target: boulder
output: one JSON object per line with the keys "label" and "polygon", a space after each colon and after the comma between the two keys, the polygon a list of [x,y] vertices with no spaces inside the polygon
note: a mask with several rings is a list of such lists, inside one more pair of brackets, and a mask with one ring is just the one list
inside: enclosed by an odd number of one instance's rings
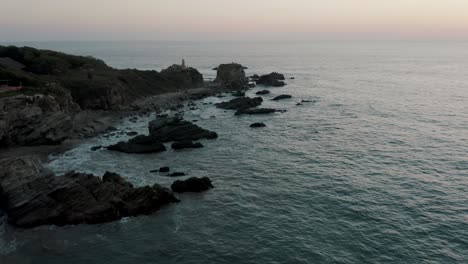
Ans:
{"label": "boulder", "polygon": [[263,101],[264,100],[260,97],[251,98],[249,97],[239,97],[241,98],[236,98],[231,100],[227,102],[217,103],[216,106],[218,108],[232,110],[236,110],[247,109],[259,106]]}
{"label": "boulder", "polygon": [[168,175],[171,177],[179,177],[187,175],[186,174],[182,172],[175,172]]}
{"label": "boulder", "polygon": [[169,172],[170,170],[170,168],[166,166],[165,167],[161,167],[159,170],[159,172],[166,173],[164,172]]}
{"label": "boulder", "polygon": [[248,84],[248,79],[245,74],[244,68],[242,65],[235,63],[231,63],[229,64],[223,64],[219,65],[216,69],[217,71],[217,75],[214,82],[231,89],[237,90],[241,90],[245,88]]}
{"label": "boulder", "polygon": [[263,123],[254,123],[249,126],[252,128],[256,128],[265,127],[267,126]]}
{"label": "boulder", "polygon": [[158,185],[141,187],[135,187],[117,174],[106,172],[102,178],[89,174],[70,172],[60,177],[55,176],[52,172],[41,166],[40,160],[34,157],[17,157],[0,160],[0,194],[1,200],[0,209],[6,212],[10,224],[18,227],[29,228],[42,225],[94,224],[117,220],[126,217],[152,213],[158,210],[163,206],[178,201],[173,195],[171,191]]}
{"label": "boulder", "polygon": [[274,109],[268,108],[256,108],[254,109],[243,109],[236,111],[235,115],[251,115],[268,114],[277,112],[281,112],[281,110]]}
{"label": "boulder", "polygon": [[272,72],[272,73],[260,76],[256,82],[258,84],[268,86],[279,87],[287,85],[282,81],[285,80],[285,79],[283,74],[275,73],[277,72]]}
{"label": "boulder", "polygon": [[290,95],[283,94],[278,96],[277,96],[272,99],[272,100],[276,101],[286,99],[292,98],[292,96]]}
{"label": "boulder", "polygon": [[268,90],[262,90],[255,93],[258,95],[263,95],[270,94],[270,91]]}
{"label": "boulder", "polygon": [[182,149],[191,148],[202,148],[203,146],[201,143],[197,142],[195,143],[191,141],[177,141],[179,142],[175,142],[171,144],[172,149],[178,150]]}
{"label": "boulder", "polygon": [[193,177],[186,180],[178,180],[174,182],[171,186],[172,191],[175,192],[179,193],[190,192],[202,192],[210,189],[214,187],[213,186],[211,180],[207,177],[200,178],[194,177]]}

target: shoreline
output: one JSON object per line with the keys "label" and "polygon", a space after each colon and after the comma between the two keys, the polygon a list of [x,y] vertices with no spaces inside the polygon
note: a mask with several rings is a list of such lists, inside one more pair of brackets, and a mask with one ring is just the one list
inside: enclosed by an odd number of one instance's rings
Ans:
{"label": "shoreline", "polygon": [[[191,100],[197,100],[215,95],[224,92],[229,91],[218,86],[213,87],[186,89],[181,91],[165,93],[135,100],[129,107],[137,110],[111,110],[107,111],[97,110],[93,111],[85,110],[77,114],[74,118],[74,135],[67,139],[58,145],[18,146],[2,149],[0,151],[0,159],[16,156],[35,156],[39,158],[44,165],[50,161],[50,155],[60,155],[70,150],[88,140],[108,132],[108,128],[112,127],[125,117],[138,116],[151,112],[159,113],[170,109]],[[76,130],[88,130],[91,134],[87,136],[80,135]]]}

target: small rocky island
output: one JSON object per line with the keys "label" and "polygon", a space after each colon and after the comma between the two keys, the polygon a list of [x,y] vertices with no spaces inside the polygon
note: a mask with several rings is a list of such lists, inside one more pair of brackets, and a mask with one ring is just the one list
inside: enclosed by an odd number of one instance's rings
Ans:
{"label": "small rocky island", "polygon": [[[273,73],[260,76],[246,77],[244,66],[234,63],[220,65],[216,68],[217,78],[210,82],[204,81],[203,75],[193,68],[175,64],[159,72],[132,69],[120,70],[110,67],[100,60],[91,57],[75,56],[57,52],[26,47],[0,46],[0,80],[8,80],[7,84],[0,85],[0,184],[0,216],[5,213],[9,223],[15,226],[26,228],[45,225],[92,224],[113,221],[123,217],[150,214],[169,204],[179,202],[174,193],[201,192],[214,188],[208,177],[194,177],[176,181],[168,188],[155,184],[151,186],[135,187],[121,176],[111,171],[99,176],[71,171],[61,176],[57,176],[43,166],[44,156],[31,156],[30,153],[50,153],[49,147],[63,148],[69,140],[80,140],[116,130],[112,125],[122,118],[133,116],[130,120],[136,121],[139,116],[168,109],[177,109],[183,102],[227,92],[231,93],[235,99],[217,104],[218,108],[235,111],[235,115],[266,114],[283,111],[278,109],[258,108],[263,102],[262,97],[248,98],[244,92],[258,84],[267,87],[285,86],[283,74]],[[213,140],[219,136],[216,132],[207,130],[179,116],[158,115],[148,126],[149,135],[139,135],[135,132],[126,132],[132,138],[112,145],[92,147],[90,151],[116,151],[128,154],[140,154],[166,151],[165,143],[171,143],[172,149],[199,148],[204,146],[198,140],[204,139]],[[270,91],[262,90],[257,95],[267,95]],[[263,127],[266,125],[257,123],[251,127]],[[170,168],[164,167],[158,172],[167,172]],[[25,151],[21,147],[33,148]],[[283,94],[281,99],[290,98]],[[176,173],[180,177],[186,174]]]}

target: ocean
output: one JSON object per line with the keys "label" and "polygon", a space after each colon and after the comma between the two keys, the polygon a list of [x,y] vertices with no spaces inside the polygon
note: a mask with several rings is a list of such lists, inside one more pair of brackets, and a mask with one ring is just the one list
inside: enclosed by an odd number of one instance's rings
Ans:
{"label": "ocean", "polygon": [[[63,154],[51,157],[49,168],[59,174],[71,170],[102,175],[106,170],[119,173],[138,186],[157,183],[169,187],[174,179],[149,172],[162,166],[170,166],[172,170],[185,172],[190,176],[210,176],[215,188],[204,193],[177,195],[183,202],[165,207],[153,215],[129,218],[107,224],[58,227],[45,226],[23,231],[6,225],[0,226],[0,263],[194,263],[454,263],[468,263],[468,48],[464,42],[392,41],[318,41],[307,43],[273,43],[121,42],[65,42],[13,43],[97,57],[115,68],[163,69],[184,59],[188,65],[199,69],[208,80],[217,74],[211,69],[222,63],[238,62],[248,67],[247,74],[263,74],[275,71],[286,74],[288,86],[271,89],[262,106],[284,109],[288,112],[262,116],[234,116],[234,112],[217,109],[211,104],[231,99],[230,94],[223,98],[211,97],[197,102],[201,109],[186,111],[183,117],[219,134],[218,140],[201,140],[205,148],[143,155],[132,155],[101,150],[94,152],[89,147],[117,142],[127,137],[94,138]],[[147,134],[147,122],[152,118],[143,118],[134,124],[125,119],[117,128]],[[293,99],[278,101],[268,100],[279,94],[291,94]],[[268,127],[254,130],[248,126],[255,122],[264,122]],[[246,93],[251,97],[264,87],[257,87]],[[302,105],[295,105],[302,100],[312,100]]]}

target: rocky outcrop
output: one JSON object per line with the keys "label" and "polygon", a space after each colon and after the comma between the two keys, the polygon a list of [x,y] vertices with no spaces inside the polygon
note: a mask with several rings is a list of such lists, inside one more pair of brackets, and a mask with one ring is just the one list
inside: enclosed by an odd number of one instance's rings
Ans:
{"label": "rocky outcrop", "polygon": [[200,178],[194,177],[193,177],[186,180],[178,180],[174,182],[171,186],[172,191],[175,192],[179,193],[192,192],[202,192],[210,189],[214,187],[213,186],[211,180],[207,177]]}
{"label": "rocky outcrop", "polygon": [[265,114],[269,114],[277,112],[283,112],[280,110],[268,108],[255,108],[253,109],[244,109],[236,111],[235,115],[256,115]]}
{"label": "rocky outcrop", "polygon": [[249,126],[252,128],[256,128],[265,127],[267,126],[263,123],[259,122],[260,123],[254,123]]}
{"label": "rocky outcrop", "polygon": [[[141,154],[164,151],[166,150],[165,146],[161,143],[172,142],[184,142],[203,139],[214,139],[218,137],[216,133],[202,128],[188,121],[182,120],[178,118],[159,118],[149,123],[149,135],[140,135],[125,142],[123,141],[107,147],[108,150],[117,151],[128,153]],[[198,144],[195,143],[195,147],[199,147],[200,143]]]}
{"label": "rocky outcrop", "polygon": [[106,147],[108,150],[121,152],[129,154],[144,154],[162,152],[167,150],[165,146],[161,142],[155,141],[152,137],[141,135],[131,139],[127,141],[122,141],[112,145]]}
{"label": "rocky outcrop", "polygon": [[270,91],[268,90],[262,90],[255,93],[258,95],[263,95],[270,94]]}
{"label": "rocky outcrop", "polygon": [[285,79],[283,74],[275,73],[277,72],[272,72],[272,73],[265,75],[260,76],[256,82],[256,84],[261,85],[277,87],[285,86],[286,84],[282,81],[285,80]]}
{"label": "rocky outcrop", "polygon": [[64,99],[48,95],[39,94],[31,96],[25,95],[19,95],[0,99],[0,146],[27,145],[58,144],[68,137],[73,127],[72,117],[75,112],[79,110],[78,106],[70,101],[63,102]]}
{"label": "rocky outcrop", "polygon": [[180,141],[172,143],[171,148],[175,150],[185,149],[190,148],[202,148],[203,146],[201,143],[197,142],[195,143],[191,141]]}
{"label": "rocky outcrop", "polygon": [[272,99],[272,100],[276,101],[285,99],[289,99],[293,97],[290,95],[283,94],[278,96],[277,96]]}
{"label": "rocky outcrop", "polygon": [[150,137],[160,142],[187,141],[197,140],[204,139],[214,139],[218,137],[218,136],[215,132],[204,129],[195,124],[191,122],[187,121],[177,118],[160,118],[154,120],[149,123],[149,131]]}
{"label": "rocky outcrop", "polygon": [[170,168],[166,166],[164,167],[160,167],[159,172],[163,173],[171,171],[170,170]]}
{"label": "rocky outcrop", "polygon": [[161,71],[161,76],[175,83],[177,87],[184,88],[199,88],[204,86],[204,82],[203,75],[195,69],[190,67],[185,68],[180,65],[175,64]]}
{"label": "rocky outcrop", "polygon": [[178,201],[173,195],[171,191],[158,185],[141,187],[135,187],[117,174],[107,172],[102,178],[87,174],[71,172],[59,177],[41,166],[40,161],[33,157],[23,157],[19,158],[11,158],[0,160],[0,206],[0,210],[5,211],[8,217],[8,222],[13,225],[26,228],[42,225],[92,224],[113,221],[125,217],[152,213],[158,210],[164,205]]}
{"label": "rocky outcrop", "polygon": [[238,90],[242,90],[248,86],[248,79],[245,74],[245,67],[239,64],[235,63],[231,63],[229,64],[222,64],[217,67],[217,75],[214,82],[226,87],[230,89]]}
{"label": "rocky outcrop", "polygon": [[218,108],[232,110],[236,110],[247,109],[259,106],[263,101],[264,100],[260,97],[251,98],[247,97],[239,97],[241,98],[236,98],[231,100],[227,102],[217,103],[216,106]]}

